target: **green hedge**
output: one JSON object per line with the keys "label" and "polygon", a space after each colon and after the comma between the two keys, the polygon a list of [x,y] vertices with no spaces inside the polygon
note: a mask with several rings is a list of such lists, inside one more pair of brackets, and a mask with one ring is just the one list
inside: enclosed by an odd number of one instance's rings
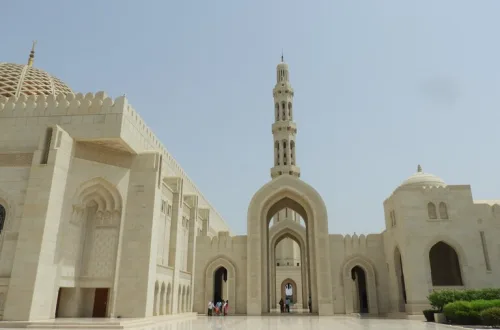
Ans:
{"label": "green hedge", "polygon": [[[485,300],[463,301],[458,301],[446,304],[443,310],[444,314],[451,323],[465,325],[476,325],[483,324],[483,320],[481,316],[481,313],[494,308],[500,308],[500,298],[495,300]],[[489,313],[485,314],[485,318],[489,321],[494,322],[495,314],[495,310]]]}
{"label": "green hedge", "polygon": [[485,310],[480,313],[483,325],[496,326],[500,326],[500,307],[493,307]]}
{"label": "green hedge", "polygon": [[487,300],[491,300],[500,299],[500,289],[480,289],[476,290],[443,290],[432,292],[428,297],[428,299],[433,308],[439,310],[437,311],[442,311],[445,305],[457,301],[464,301]]}

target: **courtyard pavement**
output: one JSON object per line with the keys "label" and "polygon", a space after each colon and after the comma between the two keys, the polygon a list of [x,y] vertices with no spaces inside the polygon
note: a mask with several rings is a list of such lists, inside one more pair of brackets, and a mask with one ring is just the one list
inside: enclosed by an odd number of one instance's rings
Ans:
{"label": "courtyard pavement", "polygon": [[[195,318],[175,320],[160,322],[150,326],[129,328],[127,329],[144,330],[196,330],[200,329],[215,330],[229,329],[242,330],[305,330],[309,329],[320,330],[396,330],[441,330],[464,329],[462,328],[432,323],[427,323],[423,321],[387,319],[370,319],[345,316],[324,317],[312,316],[291,316],[229,316],[225,317],[215,316],[211,317],[201,316]],[[38,328],[30,328],[34,330]],[[99,328],[91,328],[96,330]]]}

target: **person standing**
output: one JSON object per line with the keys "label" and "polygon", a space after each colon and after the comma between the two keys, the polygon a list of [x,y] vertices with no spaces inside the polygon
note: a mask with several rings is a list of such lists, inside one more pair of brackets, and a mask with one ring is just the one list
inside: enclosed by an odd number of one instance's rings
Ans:
{"label": "person standing", "polygon": [[286,312],[290,313],[290,300],[287,296],[286,301]]}
{"label": "person standing", "polygon": [[312,300],[310,295],[308,301],[309,312],[312,313]]}
{"label": "person standing", "polygon": [[284,311],[284,302],[282,297],[279,302],[280,308],[280,313],[283,313]]}
{"label": "person standing", "polygon": [[213,314],[213,308],[214,306],[212,301],[209,301],[208,306],[208,310],[207,314],[208,316],[212,316]]}
{"label": "person standing", "polygon": [[227,316],[228,312],[229,305],[229,301],[227,299],[224,304],[223,311],[224,309],[224,316]]}

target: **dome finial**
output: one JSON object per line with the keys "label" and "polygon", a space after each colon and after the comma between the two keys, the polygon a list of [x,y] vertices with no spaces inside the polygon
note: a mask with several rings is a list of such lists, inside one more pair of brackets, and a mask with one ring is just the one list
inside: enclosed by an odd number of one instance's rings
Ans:
{"label": "dome finial", "polygon": [[31,67],[33,66],[35,50],[35,47],[37,42],[38,41],[34,40],[32,46],[31,52],[30,53],[28,62],[28,66]]}
{"label": "dome finial", "polygon": [[420,164],[418,164],[417,168],[417,172],[420,173],[422,172],[422,168]]}
{"label": "dome finial", "polygon": [[281,61],[281,62],[285,62],[284,61],[283,48],[282,47]]}

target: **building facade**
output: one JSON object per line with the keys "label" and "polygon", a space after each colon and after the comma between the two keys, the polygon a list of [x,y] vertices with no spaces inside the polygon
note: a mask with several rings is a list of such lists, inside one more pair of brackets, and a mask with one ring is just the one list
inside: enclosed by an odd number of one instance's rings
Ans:
{"label": "building facade", "polygon": [[104,93],[74,94],[69,86],[33,65],[34,51],[27,65],[0,63],[0,237],[0,314],[3,320],[42,320],[57,317],[145,317],[194,311],[205,314],[208,301],[229,299],[231,314],[259,315],[276,309],[281,298],[288,298],[296,309],[310,309],[320,315],[363,313],[382,315],[397,313],[420,313],[427,305],[426,295],[434,289],[496,287],[500,285],[500,246],[496,239],[500,233],[500,201],[474,201],[469,185],[448,185],[438,177],[422,172],[421,168],[394,190],[384,203],[386,230],[378,234],[345,236],[329,233],[326,208],[320,195],[300,178],[300,169],[297,165],[295,139],[298,127],[293,120],[293,96],[288,65],[282,61],[277,67],[274,100],[273,147],[275,151],[270,181],[254,194],[248,209],[248,233],[243,236],[232,236],[226,223],[124,97],[111,99]]}

